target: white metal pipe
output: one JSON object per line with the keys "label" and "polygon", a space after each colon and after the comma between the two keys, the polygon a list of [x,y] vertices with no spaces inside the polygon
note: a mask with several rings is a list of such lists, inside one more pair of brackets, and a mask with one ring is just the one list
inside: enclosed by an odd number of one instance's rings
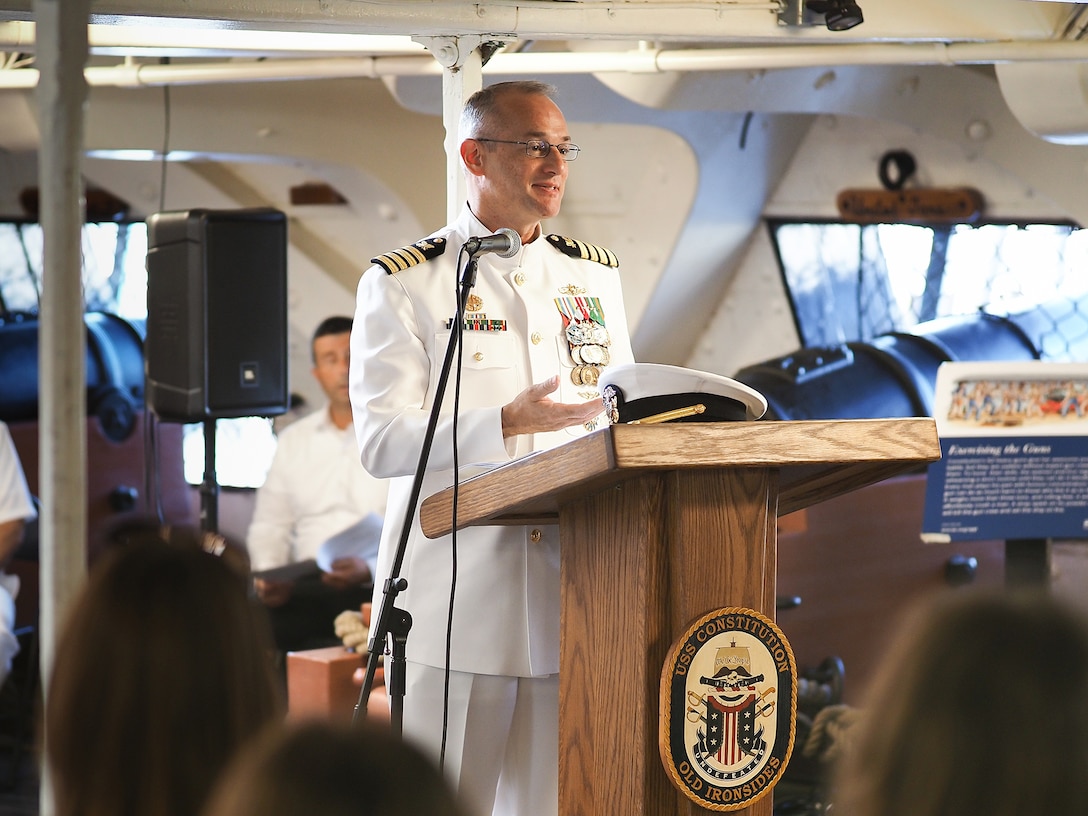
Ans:
{"label": "white metal pipe", "polygon": [[347,78],[376,78],[388,76],[431,74],[437,76],[441,73],[441,68],[428,54],[408,57],[364,57],[354,58],[265,60],[257,62],[224,62],[171,65],[131,63],[108,67],[90,67],[86,69],[87,82],[92,86],[105,85],[120,87],[144,87],[168,85],[192,85],[237,82],[252,82]]}
{"label": "white metal pipe", "polygon": [[[587,73],[649,73],[776,69],[852,65],[953,65],[1035,61],[1060,62],[1088,60],[1088,41],[1024,41],[995,43],[867,43],[832,45],[803,45],[745,46],[710,49],[642,49],[618,52],[545,52],[497,53],[485,67],[485,73],[528,75]],[[226,61],[182,65],[134,64],[86,68],[87,83],[93,86],[137,87],[195,84],[405,76],[440,75],[443,69],[430,55],[312,59],[282,59],[247,62]],[[37,84],[38,72],[34,69],[0,70],[0,89],[32,88]]]}
{"label": "white metal pipe", "polygon": [[497,73],[606,73],[610,72],[653,73],[797,68],[844,65],[945,65],[1032,61],[1088,61],[1088,41],[1048,41],[987,42],[855,43],[830,45],[781,43],[773,45],[725,47],[710,49],[642,49],[617,52],[529,52],[495,55],[486,67]]}

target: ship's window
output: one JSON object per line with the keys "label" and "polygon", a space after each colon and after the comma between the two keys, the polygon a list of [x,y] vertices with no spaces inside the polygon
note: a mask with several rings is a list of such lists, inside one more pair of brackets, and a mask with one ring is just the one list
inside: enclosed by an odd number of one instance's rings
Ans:
{"label": "ship's window", "polygon": [[[119,222],[88,223],[82,228],[81,240],[85,310],[109,312],[139,324],[146,318],[146,224],[142,222]],[[0,222],[0,311],[27,312],[36,313],[39,307],[43,281],[43,240],[41,227],[36,222]]]}
{"label": "ship's window", "polygon": [[[244,417],[216,420],[215,437],[215,462],[217,483],[225,486],[243,488],[258,488],[264,483],[276,448],[276,439],[271,418],[262,417]],[[183,430],[183,458],[185,480],[192,485],[199,485],[203,482],[206,459],[203,424],[198,423],[185,426]]]}
{"label": "ship's window", "polygon": [[1088,261],[1088,231],[1071,224],[1005,224],[924,226],[905,224],[862,225],[828,222],[772,221],[769,225],[802,342],[805,346],[829,346],[851,341],[866,341],[888,332],[907,331],[926,321],[984,311],[999,316],[1048,315],[1051,325],[1038,339],[1044,358],[1058,360],[1072,359],[1088,340],[1088,281],[1083,272]]}
{"label": "ship's window", "polygon": [[[81,241],[85,310],[111,313],[130,321],[143,336],[146,319],[147,274],[146,270],[147,234],[145,221],[89,223],[83,227]],[[43,282],[43,239],[40,224],[31,222],[0,222],[0,312],[38,314]],[[270,419],[254,417],[216,420],[216,482],[224,487],[256,488],[263,484],[276,444]],[[193,485],[203,483],[205,459],[203,425],[186,425],[183,434],[183,459],[186,480]]]}

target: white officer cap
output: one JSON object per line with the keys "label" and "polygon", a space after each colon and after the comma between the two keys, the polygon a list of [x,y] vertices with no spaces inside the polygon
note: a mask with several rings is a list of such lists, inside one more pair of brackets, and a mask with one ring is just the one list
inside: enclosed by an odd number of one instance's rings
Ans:
{"label": "white officer cap", "polygon": [[704,422],[750,420],[759,419],[767,411],[767,402],[763,395],[748,386],[729,378],[712,373],[668,365],[645,363],[631,363],[602,369],[599,385],[611,423],[651,423],[673,421]]}

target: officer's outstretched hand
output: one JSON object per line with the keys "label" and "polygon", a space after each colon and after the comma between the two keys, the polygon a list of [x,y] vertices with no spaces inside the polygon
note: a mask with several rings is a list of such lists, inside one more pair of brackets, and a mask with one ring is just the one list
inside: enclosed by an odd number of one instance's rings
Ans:
{"label": "officer's outstretched hand", "polygon": [[555,431],[572,426],[584,424],[600,414],[605,409],[600,398],[577,404],[559,403],[549,397],[558,387],[559,381],[557,375],[541,383],[530,385],[501,410],[503,438],[520,434]]}

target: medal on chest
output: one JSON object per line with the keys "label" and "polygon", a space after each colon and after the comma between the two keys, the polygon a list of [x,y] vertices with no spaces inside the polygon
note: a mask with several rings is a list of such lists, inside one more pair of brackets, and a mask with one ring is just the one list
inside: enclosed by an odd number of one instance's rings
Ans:
{"label": "medal on chest", "polygon": [[[610,336],[605,324],[605,317],[599,298],[582,295],[572,294],[555,298],[555,302],[564,322],[564,332],[571,358],[575,366],[571,373],[572,382],[576,385],[596,386],[602,368],[610,363]],[[574,287],[566,287],[569,292]]]}

